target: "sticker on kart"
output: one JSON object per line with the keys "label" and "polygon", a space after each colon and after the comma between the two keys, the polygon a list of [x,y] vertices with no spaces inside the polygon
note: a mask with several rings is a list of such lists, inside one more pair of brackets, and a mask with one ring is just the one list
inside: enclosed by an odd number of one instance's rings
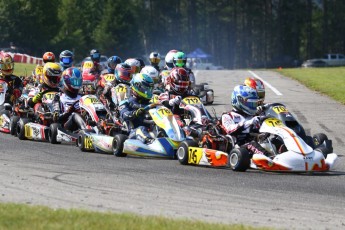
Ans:
{"label": "sticker on kart", "polygon": [[285,106],[279,105],[281,106],[275,106],[272,108],[274,112],[278,114],[283,113],[288,113],[288,111]]}
{"label": "sticker on kart", "polygon": [[269,118],[264,121],[269,127],[280,127],[285,126],[281,120],[274,118]]}
{"label": "sticker on kart", "polygon": [[202,104],[202,103],[198,97],[190,96],[192,97],[187,97],[182,100],[183,103],[187,105],[195,105]]}
{"label": "sticker on kart", "polygon": [[228,154],[224,152],[216,150],[204,148],[194,147],[189,147],[188,150],[188,164],[201,165],[206,165],[216,167],[220,167],[227,166],[228,160]]}

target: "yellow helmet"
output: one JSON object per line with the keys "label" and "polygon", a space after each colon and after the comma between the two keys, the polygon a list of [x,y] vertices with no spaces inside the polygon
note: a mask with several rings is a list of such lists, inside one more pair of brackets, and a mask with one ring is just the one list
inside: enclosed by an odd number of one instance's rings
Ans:
{"label": "yellow helmet", "polygon": [[49,62],[45,64],[43,68],[43,83],[52,88],[57,88],[61,79],[62,70],[61,69],[59,64],[51,62]]}
{"label": "yellow helmet", "polygon": [[2,75],[7,76],[12,75],[12,74],[14,70],[14,62],[12,56],[9,55],[11,54],[6,53],[0,56],[0,70]]}

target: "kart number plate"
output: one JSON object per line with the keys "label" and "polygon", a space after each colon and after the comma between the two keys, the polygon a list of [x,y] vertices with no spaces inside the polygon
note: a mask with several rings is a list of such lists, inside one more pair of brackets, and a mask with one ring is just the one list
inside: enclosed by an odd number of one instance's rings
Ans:
{"label": "kart number plate", "polygon": [[117,88],[116,86],[116,91],[117,93],[126,92],[127,90],[128,89],[124,86],[118,86]]}
{"label": "kart number plate", "polygon": [[173,113],[171,112],[172,111],[166,108],[159,108],[157,112],[160,116],[166,116],[173,115]]}
{"label": "kart number plate", "polygon": [[285,106],[274,106],[273,109],[274,112],[278,114],[281,113],[287,113],[288,111]]}
{"label": "kart number plate", "polygon": [[191,164],[199,164],[200,161],[203,155],[203,152],[201,148],[197,148],[189,147],[188,150],[189,150],[188,153],[189,157],[188,155],[188,163]]}
{"label": "kart number plate", "polygon": [[93,63],[88,61],[84,63],[83,68],[86,68],[91,69],[93,67]]}
{"label": "kart number plate", "polygon": [[56,92],[52,92],[44,94],[42,100],[43,98],[42,102],[43,101],[49,100],[50,101],[54,99]]}
{"label": "kart number plate", "polygon": [[86,149],[90,149],[88,150],[93,149],[92,138],[90,136],[86,136],[84,139],[84,148]]}
{"label": "kart number plate", "polygon": [[104,79],[108,82],[114,81],[115,79],[115,75],[113,74],[108,74],[104,76]]}
{"label": "kart number plate", "polygon": [[95,104],[101,104],[101,103],[97,98],[91,97],[92,98],[87,98],[84,100],[84,104],[86,105]]}
{"label": "kart number plate", "polygon": [[279,127],[284,126],[284,125],[281,120],[273,118],[269,118],[264,121],[268,126],[273,127]]}
{"label": "kart number plate", "polygon": [[197,97],[187,97],[182,100],[186,105],[201,104],[201,102],[199,98]]}
{"label": "kart number plate", "polygon": [[42,75],[43,73],[43,67],[42,66],[38,66],[37,68],[36,66],[35,73],[37,75]]}

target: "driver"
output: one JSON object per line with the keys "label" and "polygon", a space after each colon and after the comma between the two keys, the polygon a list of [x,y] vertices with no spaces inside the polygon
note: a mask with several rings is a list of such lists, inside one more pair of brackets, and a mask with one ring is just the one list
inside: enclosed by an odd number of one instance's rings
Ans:
{"label": "driver", "polygon": [[[4,53],[6,54],[1,55],[0,58],[0,79],[4,80],[7,84],[7,88],[5,96],[5,100],[4,103],[8,103],[8,104],[12,105],[16,99],[20,97],[22,92],[23,86],[22,80],[17,76],[13,75],[14,67],[14,62],[10,54]],[[0,113],[2,114],[6,112],[2,105],[0,105]],[[0,88],[0,97],[3,92],[4,89]]]}
{"label": "driver", "polygon": [[129,129],[129,139],[138,139],[144,143],[149,144],[153,142],[154,140],[150,135],[148,131],[149,125],[144,123],[145,115],[144,117],[145,112],[144,108],[149,105],[153,94],[153,89],[154,83],[151,77],[145,74],[139,73],[135,74],[132,80],[131,95],[129,99],[125,101],[119,106],[120,116],[127,124],[131,123],[131,125],[128,125]]}
{"label": "driver", "polygon": [[257,108],[260,102],[260,99],[256,90],[248,86],[244,85],[236,85],[232,93],[231,102],[233,109],[230,111],[222,114],[221,119],[221,123],[226,134],[230,134],[237,138],[237,144],[245,146],[248,151],[252,154],[256,153],[261,154],[268,156],[270,155],[268,151],[263,148],[260,144],[255,141],[252,141],[246,144],[245,144],[248,139],[250,133],[252,129],[258,129],[260,126],[260,117],[255,115],[257,111]]}
{"label": "driver", "polygon": [[60,65],[56,63],[50,62],[49,62],[44,65],[43,70],[42,84],[38,86],[39,90],[39,94],[38,92],[33,98],[28,99],[28,105],[33,108],[36,103],[41,102],[43,94],[46,90],[57,92],[59,91],[59,85],[62,71]]}

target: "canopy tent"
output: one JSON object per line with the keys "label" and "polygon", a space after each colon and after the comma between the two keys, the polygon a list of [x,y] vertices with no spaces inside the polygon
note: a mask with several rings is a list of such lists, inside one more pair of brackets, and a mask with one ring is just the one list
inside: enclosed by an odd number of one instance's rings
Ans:
{"label": "canopy tent", "polygon": [[198,48],[192,52],[188,54],[187,55],[188,58],[208,58],[212,57],[212,55],[205,53],[202,49]]}

